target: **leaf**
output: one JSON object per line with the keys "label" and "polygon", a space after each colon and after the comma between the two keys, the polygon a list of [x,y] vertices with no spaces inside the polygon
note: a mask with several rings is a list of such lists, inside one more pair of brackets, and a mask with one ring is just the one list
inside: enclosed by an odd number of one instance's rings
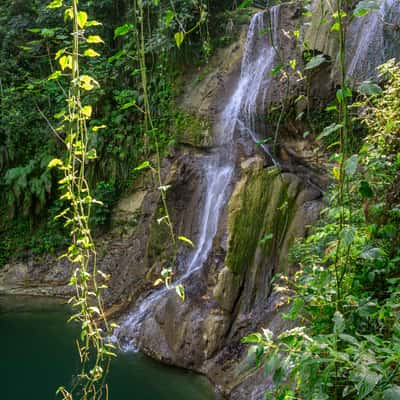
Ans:
{"label": "leaf", "polygon": [[372,393],[379,381],[381,380],[382,376],[370,370],[367,369],[361,373],[362,382],[358,385],[358,399],[361,400],[365,398],[371,393]]}
{"label": "leaf", "polygon": [[83,107],[82,107],[81,111],[84,116],[88,118],[90,118],[90,117],[92,113],[92,106],[88,105]]}
{"label": "leaf", "polygon": [[120,107],[120,110],[124,110],[129,108],[135,105],[136,103],[136,101],[134,100],[131,101],[124,104]]}
{"label": "leaf", "polygon": [[376,95],[380,95],[382,92],[382,90],[380,86],[370,81],[365,81],[360,84],[359,89],[360,93],[361,93],[368,96]]}
{"label": "leaf", "polygon": [[53,72],[48,78],[48,80],[54,80],[58,79],[62,75],[61,71],[57,70]]}
{"label": "leaf", "polygon": [[69,19],[73,20],[74,16],[73,10],[72,7],[65,9],[64,18],[65,23],[69,17]]}
{"label": "leaf", "polygon": [[341,339],[346,342],[355,346],[358,347],[360,346],[359,343],[355,337],[347,334],[341,333],[343,334],[339,334],[340,339]]}
{"label": "leaf", "polygon": [[175,17],[175,13],[171,10],[167,10],[165,14],[165,27],[169,27],[170,24]]}
{"label": "leaf", "polygon": [[99,86],[98,82],[91,77],[87,75],[81,75],[79,79],[80,87],[84,89],[85,90],[89,91]]}
{"label": "leaf", "polygon": [[345,87],[342,89],[337,90],[336,95],[336,97],[339,103],[343,102],[343,101],[345,97],[347,98],[352,97],[352,92],[350,88],[349,87]]}
{"label": "leaf", "polygon": [[125,24],[116,28],[114,32],[114,39],[118,38],[116,37],[125,36],[133,27],[133,25],[128,23]]}
{"label": "leaf", "polygon": [[177,294],[183,302],[184,300],[185,302],[185,290],[183,285],[181,284],[180,284],[175,287],[175,289]]}
{"label": "leaf", "polygon": [[72,56],[70,55],[64,55],[59,59],[59,63],[62,70],[63,71],[68,68],[72,70]]}
{"label": "leaf", "polygon": [[350,246],[353,241],[355,237],[356,232],[356,228],[354,227],[345,227],[340,233],[340,237],[342,240],[345,246]]}
{"label": "leaf", "polygon": [[311,58],[309,62],[306,64],[305,69],[306,70],[314,69],[315,68],[327,61],[327,60],[323,54],[319,54]]}
{"label": "leaf", "polygon": [[144,162],[143,161],[140,165],[133,170],[138,171],[151,167],[151,165],[149,161],[145,161]]}
{"label": "leaf", "polygon": [[399,400],[400,398],[400,386],[394,385],[384,391],[383,395],[383,399],[386,400]]}
{"label": "leaf", "polygon": [[53,0],[48,6],[47,4],[47,8],[48,8],[52,9],[61,7],[63,4],[63,0]]}
{"label": "leaf", "polygon": [[334,326],[334,331],[337,333],[343,333],[345,326],[345,322],[342,314],[338,311],[336,311],[333,318]]}
{"label": "leaf", "polygon": [[101,22],[95,20],[91,20],[93,21],[90,21],[86,23],[86,27],[99,26],[103,25],[102,24]]}
{"label": "leaf", "polygon": [[273,76],[277,74],[278,72],[282,70],[283,66],[284,65],[279,65],[275,67],[271,70],[271,76]]}
{"label": "leaf", "polygon": [[179,236],[178,239],[183,242],[189,245],[194,248],[195,246],[193,242],[189,239],[184,236]]}
{"label": "leaf", "polygon": [[317,140],[319,140],[330,135],[335,132],[344,127],[343,126],[342,124],[338,124],[334,123],[324,128],[322,132],[317,138]]}
{"label": "leaf", "polygon": [[154,287],[158,286],[164,282],[164,280],[160,278],[158,278],[153,284]]}
{"label": "leaf", "polygon": [[176,32],[174,36],[175,41],[178,48],[180,48],[184,40],[185,36],[186,35],[182,32]]}
{"label": "leaf", "polygon": [[245,344],[259,344],[263,342],[263,339],[261,334],[259,333],[250,333],[252,334],[248,335],[241,339],[241,342]]}
{"label": "leaf", "polygon": [[365,260],[372,261],[377,259],[384,255],[384,253],[382,249],[378,248],[366,248],[361,252],[360,257],[361,258]]}
{"label": "leaf", "polygon": [[347,175],[347,176],[352,177],[355,173],[357,169],[358,165],[358,155],[353,155],[345,161],[345,171]]}
{"label": "leaf", "polygon": [[92,44],[100,43],[104,43],[100,36],[96,35],[90,35],[86,40],[87,43],[94,43]]}
{"label": "leaf", "polygon": [[59,159],[53,159],[49,162],[48,167],[49,169],[56,168],[54,167],[62,166],[63,164],[63,162]]}
{"label": "leaf", "polygon": [[372,189],[368,182],[366,181],[361,181],[360,183],[359,192],[364,199],[367,198],[372,198],[374,194]]}
{"label": "leaf", "polygon": [[252,4],[252,0],[244,0],[237,8],[238,10],[243,9],[248,7]]}
{"label": "leaf", "polygon": [[59,50],[58,50],[55,56],[55,60],[57,60],[66,52],[67,48],[63,48]]}
{"label": "leaf", "polygon": [[[357,5],[352,14],[356,17],[361,17],[366,15],[371,12],[380,10],[380,6],[379,1],[373,0],[361,0]],[[383,1],[385,0],[380,0]]]}
{"label": "leaf", "polygon": [[100,56],[100,54],[94,50],[90,48],[84,51],[84,56],[89,57],[96,57]]}
{"label": "leaf", "polygon": [[94,126],[91,128],[93,132],[97,132],[98,130],[107,128],[107,126],[105,125],[101,125],[99,126]]}
{"label": "leaf", "polygon": [[83,29],[87,23],[88,17],[87,13],[84,11],[79,11],[77,17],[77,21],[80,28]]}

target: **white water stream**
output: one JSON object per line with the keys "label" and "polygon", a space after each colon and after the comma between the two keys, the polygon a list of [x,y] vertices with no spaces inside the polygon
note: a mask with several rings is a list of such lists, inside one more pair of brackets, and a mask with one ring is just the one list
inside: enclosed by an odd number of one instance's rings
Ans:
{"label": "white water stream", "polygon": [[[214,134],[215,153],[204,157],[202,161],[202,167],[205,178],[205,189],[204,203],[199,216],[199,222],[200,228],[199,237],[195,239],[196,248],[191,255],[184,273],[177,279],[176,284],[182,284],[202,268],[210,253],[218,227],[220,217],[229,197],[231,184],[234,172],[236,159],[234,139],[236,133],[249,136],[257,142],[256,125],[256,116],[261,112],[271,76],[271,70],[274,64],[276,56],[276,51],[274,47],[278,45],[278,34],[279,6],[271,8],[270,13],[262,12],[254,15],[249,26],[240,75],[236,88],[222,112]],[[114,340],[120,340],[122,347],[127,350],[134,350],[142,321],[149,315],[156,305],[167,293],[168,289],[164,287],[156,290],[143,299],[139,299],[139,303],[114,332]],[[263,149],[269,154],[267,146],[263,145]],[[268,32],[272,26],[272,34]]]}
{"label": "white water stream", "polygon": [[384,25],[388,16],[397,0],[381,0],[381,2],[379,10],[372,12],[365,16],[356,18],[348,35],[356,45],[355,49],[350,49],[349,59],[351,60],[348,66],[347,73],[347,78],[360,78],[365,79],[372,78],[375,74],[375,66],[383,62],[385,58],[384,51]]}

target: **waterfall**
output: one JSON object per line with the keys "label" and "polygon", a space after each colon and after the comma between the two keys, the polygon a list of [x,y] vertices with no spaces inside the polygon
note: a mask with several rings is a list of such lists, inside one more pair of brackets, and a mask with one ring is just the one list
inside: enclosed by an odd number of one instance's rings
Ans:
{"label": "waterfall", "polygon": [[358,17],[351,26],[348,37],[352,38],[356,46],[350,46],[348,54],[350,62],[347,71],[347,78],[356,78],[360,80],[371,78],[376,75],[375,67],[384,62],[385,58],[384,28],[384,24],[392,10],[396,0],[382,0],[378,11],[370,12],[366,17]]}
{"label": "waterfall", "polygon": [[[228,200],[230,192],[230,187],[234,173],[236,156],[234,139],[236,134],[246,135],[257,141],[257,127],[256,118],[258,114],[263,112],[264,102],[271,77],[271,70],[274,64],[276,56],[275,48],[278,44],[278,32],[279,6],[274,6],[269,12],[261,12],[254,15],[249,26],[241,68],[241,73],[235,90],[223,110],[215,129],[214,136],[214,151],[202,159],[202,168],[205,179],[205,189],[204,203],[199,216],[200,233],[195,240],[196,246],[188,261],[184,271],[175,283],[182,284],[202,268],[210,253],[217,230],[221,214]],[[114,340],[120,339],[125,350],[135,349],[137,339],[140,335],[140,330],[143,320],[148,317],[159,301],[165,297],[169,289],[163,287],[138,300],[138,304],[114,332]],[[267,145],[262,148],[268,153]]]}

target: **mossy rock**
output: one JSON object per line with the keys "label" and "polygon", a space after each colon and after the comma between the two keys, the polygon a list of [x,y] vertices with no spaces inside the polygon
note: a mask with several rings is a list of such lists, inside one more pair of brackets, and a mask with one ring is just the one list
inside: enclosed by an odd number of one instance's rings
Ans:
{"label": "mossy rock", "polygon": [[295,202],[297,194],[297,189],[293,187],[296,183],[291,181],[275,167],[263,168],[259,162],[256,166],[251,165],[244,170],[244,175],[236,187],[229,204],[228,229],[228,249],[225,264],[233,273],[241,275],[253,264],[263,263],[268,258],[272,257],[278,252],[292,217],[296,211]]}

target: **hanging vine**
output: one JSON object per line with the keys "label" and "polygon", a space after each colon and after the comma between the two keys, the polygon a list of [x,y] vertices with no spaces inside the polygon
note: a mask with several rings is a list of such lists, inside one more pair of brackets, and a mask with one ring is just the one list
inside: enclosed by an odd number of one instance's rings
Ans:
{"label": "hanging vine", "polygon": [[[65,9],[64,19],[72,24],[72,42],[70,47],[60,49],[55,56],[60,68],[54,72],[48,79],[58,79],[62,76],[69,76],[70,83],[66,102],[68,107],[62,114],[62,125],[55,130],[62,132],[66,149],[66,160],[54,159],[49,163],[49,168],[58,167],[65,175],[59,182],[62,193],[61,199],[69,205],[55,218],[65,218],[65,225],[71,232],[71,244],[63,256],[76,266],[70,280],[70,284],[75,286],[75,295],[69,300],[76,312],[70,319],[81,323],[81,333],[77,345],[81,363],[81,369],[72,388],[60,387],[57,392],[66,400],[77,398],[84,400],[108,399],[108,390],[105,380],[114,351],[114,345],[106,340],[113,326],[106,319],[102,297],[102,292],[109,277],[97,267],[97,254],[89,224],[92,204],[100,203],[92,197],[86,176],[87,164],[97,157],[95,150],[89,148],[89,140],[91,135],[105,126],[92,127],[89,131],[88,122],[92,113],[92,107],[87,101],[86,92],[90,92],[100,86],[95,79],[80,72],[80,57],[96,57],[100,54],[90,46],[102,43],[101,36],[87,34],[88,28],[102,24],[93,20],[89,22],[87,13],[78,9],[78,0],[72,0]],[[64,5],[62,0],[54,0],[49,4],[48,8],[58,8]]]}

